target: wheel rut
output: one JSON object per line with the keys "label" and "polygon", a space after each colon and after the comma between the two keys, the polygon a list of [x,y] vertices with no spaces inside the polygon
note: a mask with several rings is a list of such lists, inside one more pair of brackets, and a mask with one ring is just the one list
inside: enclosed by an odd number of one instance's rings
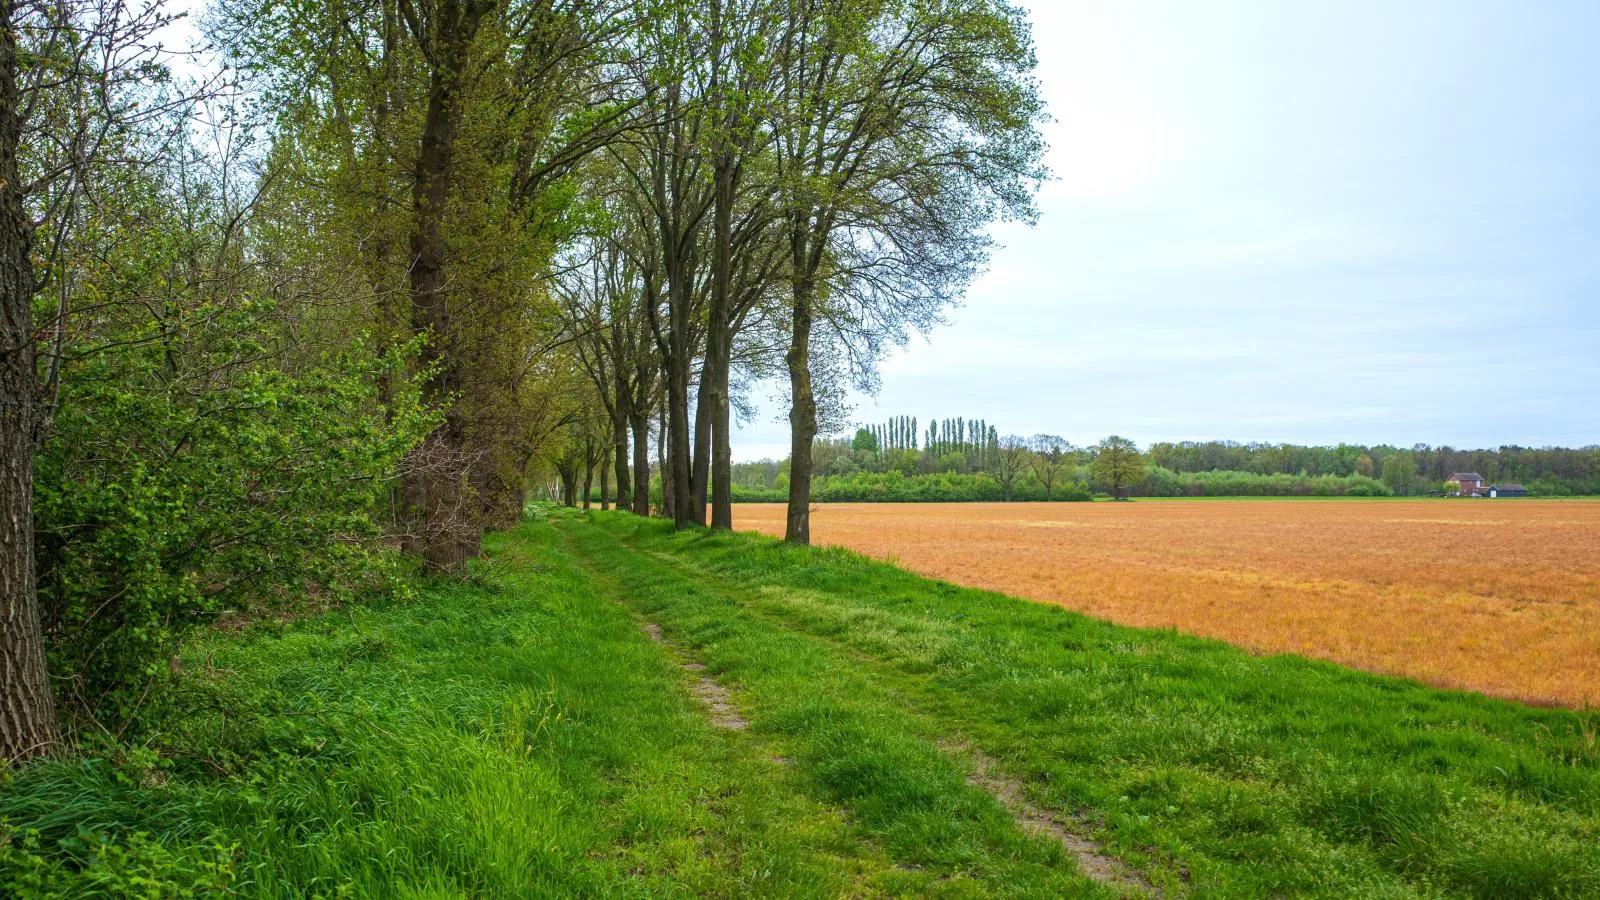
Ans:
{"label": "wheel rut", "polygon": [[701,663],[686,659],[681,648],[666,639],[660,626],[652,622],[645,622],[640,625],[641,630],[654,641],[669,649],[678,660],[681,667],[694,678],[690,686],[690,692],[707,710],[708,718],[712,725],[725,730],[740,731],[747,729],[750,723],[734,702],[730,690],[704,673],[707,668]]}

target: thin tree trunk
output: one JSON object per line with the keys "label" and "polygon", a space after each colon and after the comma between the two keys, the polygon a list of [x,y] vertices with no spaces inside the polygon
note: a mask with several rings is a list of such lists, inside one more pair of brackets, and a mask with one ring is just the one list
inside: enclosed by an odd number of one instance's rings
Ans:
{"label": "thin tree trunk", "polygon": [[[669,149],[666,135],[659,138],[655,151],[653,188],[660,227],[667,293],[668,327],[664,365],[666,402],[663,447],[666,458],[662,474],[665,511],[681,529],[693,519],[693,496],[691,471],[689,421],[689,375],[693,354],[690,337],[690,309],[692,298],[692,276],[686,264],[683,184],[675,179],[669,192],[668,169],[681,165],[686,153],[681,126],[674,124],[671,133],[673,146]],[[679,109],[680,85],[670,84],[665,89],[666,109],[675,112]]]}
{"label": "thin tree trunk", "polygon": [[630,485],[628,451],[631,404],[630,388],[624,375],[621,360],[617,359],[616,367],[617,373],[615,380],[616,401],[613,406],[613,441],[612,460],[615,470],[616,496],[616,509],[625,510],[630,508]]}
{"label": "thin tree trunk", "polygon": [[584,450],[584,468],[583,489],[581,506],[584,511],[590,511],[594,475],[596,466],[594,461],[592,437],[586,435]]}
{"label": "thin tree trunk", "polygon": [[671,501],[667,503],[667,509],[677,528],[686,527],[693,519],[693,498],[690,467],[689,402],[689,354],[688,341],[687,290],[674,290],[671,313],[673,320],[671,341],[673,348],[667,361],[667,390],[665,447],[668,451],[667,467],[663,474],[664,483],[671,481]]}
{"label": "thin tree trunk", "polygon": [[711,410],[713,402],[711,383],[714,379],[711,372],[714,364],[709,351],[702,364],[700,383],[696,399],[693,453],[690,480],[692,518],[695,523],[702,526],[706,525],[707,503],[713,416]]}
{"label": "thin tree trunk", "polygon": [[647,410],[635,405],[630,411],[633,437],[633,474],[632,511],[638,516],[647,517],[650,512],[649,420]]}
{"label": "thin tree trunk", "polygon": [[714,176],[713,245],[713,276],[706,350],[707,361],[703,387],[709,394],[709,429],[713,441],[710,478],[712,484],[711,525],[714,529],[731,530],[731,445],[729,405],[729,388],[732,348],[731,319],[733,168],[733,155],[725,146],[716,161]]}
{"label": "thin tree trunk", "polygon": [[[693,496],[691,475],[687,327],[687,318],[685,314],[682,331],[686,333],[673,355],[669,377],[668,402],[667,441],[672,489],[672,502],[667,506],[676,527],[682,528],[693,522]],[[687,297],[680,302],[687,304]]]}
{"label": "thin tree trunk", "polygon": [[32,470],[35,452],[46,425],[41,402],[31,305],[37,284],[30,255],[33,229],[23,204],[17,155],[21,136],[14,2],[0,0],[0,760],[13,764],[60,750],[61,737],[47,672],[34,567]]}
{"label": "thin tree trunk", "polygon": [[669,438],[668,413],[664,408],[661,413],[660,430],[660,437],[657,443],[660,460],[660,466],[662,489],[662,502],[661,513],[664,518],[672,518],[676,508],[674,502],[674,487],[673,480],[669,473],[669,457],[668,444]]}
{"label": "thin tree trunk", "polygon": [[[817,431],[816,408],[809,367],[809,342],[812,326],[811,297],[812,290],[810,280],[803,275],[797,278],[794,289],[791,342],[785,357],[791,384],[791,464],[785,540],[793,543],[810,544],[810,491],[812,472],[812,446]],[[796,241],[796,267],[803,263],[803,243]]]}
{"label": "thin tree trunk", "polygon": [[608,448],[604,453],[600,466],[600,491],[599,498],[601,511],[608,511],[611,507],[611,452]]}

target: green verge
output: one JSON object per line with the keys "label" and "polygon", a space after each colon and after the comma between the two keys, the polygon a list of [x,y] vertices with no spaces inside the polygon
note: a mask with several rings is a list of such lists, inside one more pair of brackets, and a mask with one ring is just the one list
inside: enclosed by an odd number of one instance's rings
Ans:
{"label": "green verge", "polygon": [[[621,584],[630,601],[750,699],[754,728],[811,763],[805,772],[832,801],[853,807],[891,852],[899,852],[926,804],[864,810],[855,795],[910,776],[905,762],[887,770],[855,757],[892,743],[939,740],[976,745],[1025,783],[1033,802],[1091,823],[1099,840],[1160,884],[1183,878],[1195,896],[1600,896],[1600,715],[1532,708],[1294,657],[1258,657],[1220,643],[1164,631],[1123,628],[1048,606],[928,580],[843,550],[793,547],[750,534],[673,533],[658,523],[611,515],[564,528],[583,556]],[[929,864],[956,865],[957,850],[927,849]]]}

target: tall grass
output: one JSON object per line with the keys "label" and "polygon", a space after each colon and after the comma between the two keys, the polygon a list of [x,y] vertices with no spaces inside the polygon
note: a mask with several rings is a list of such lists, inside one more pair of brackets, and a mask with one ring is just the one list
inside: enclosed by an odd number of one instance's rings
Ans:
{"label": "tall grass", "polygon": [[196,670],[191,710],[157,741],[114,762],[85,759],[31,765],[0,790],[5,846],[0,851],[0,894],[45,897],[206,895],[222,887],[249,896],[474,897],[836,894],[896,873],[867,846],[851,840],[835,812],[786,786],[777,767],[762,751],[708,727],[683,686],[684,672],[637,629],[628,614],[554,546],[549,526],[529,526],[496,544],[516,546],[516,567],[492,586],[434,585],[412,606],[349,610],[287,625],[261,625],[240,638],[216,634],[193,648],[185,663]]}

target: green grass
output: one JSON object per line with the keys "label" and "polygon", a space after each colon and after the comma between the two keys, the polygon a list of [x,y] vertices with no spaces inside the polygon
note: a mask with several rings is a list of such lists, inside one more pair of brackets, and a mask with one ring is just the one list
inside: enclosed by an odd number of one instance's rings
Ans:
{"label": "green grass", "polygon": [[[1600,896],[1600,715],[1524,707],[1290,657],[1259,658],[1215,642],[1110,625],[1050,607],[930,581],[843,551],[789,547],[752,535],[681,533],[622,514],[554,515],[491,540],[491,561],[476,585],[428,585],[418,601],[209,636],[187,654],[190,706],[151,747],[112,762],[73,759],[30,766],[0,786],[0,894],[47,896],[201,896],[221,886],[246,896],[1108,896],[1053,839],[1024,832],[996,798],[968,781],[977,747],[1037,805],[1072,820],[1159,888],[1192,896]],[[716,729],[690,690],[705,675],[726,686],[750,728]],[[642,624],[659,625],[667,645],[646,637]]]}

